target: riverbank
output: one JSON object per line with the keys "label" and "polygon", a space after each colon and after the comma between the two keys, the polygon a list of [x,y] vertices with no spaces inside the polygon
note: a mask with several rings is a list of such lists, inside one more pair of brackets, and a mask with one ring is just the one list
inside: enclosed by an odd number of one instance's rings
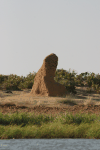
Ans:
{"label": "riverbank", "polygon": [[52,116],[54,115],[47,115],[39,114],[41,115],[36,115],[33,113],[18,113],[8,114],[2,115],[4,114],[0,113],[0,139],[16,139],[43,138],[85,138],[92,139],[90,138],[100,139],[100,114],[98,117],[94,114],[90,115],[84,114],[78,114],[74,115],[66,113],[64,116],[64,114],[60,115]]}
{"label": "riverbank", "polygon": [[30,90],[27,89],[22,91],[12,91],[12,93],[7,93],[4,91],[0,91],[0,139],[14,139],[35,138],[93,138],[100,139],[100,96],[99,94],[91,93],[92,94],[86,93],[85,89],[81,87],[77,87],[77,94],[73,95],[67,95],[64,97],[35,97],[29,94]]}
{"label": "riverbank", "polygon": [[54,115],[62,113],[64,113],[67,111],[70,113],[74,114],[79,113],[87,113],[99,115],[100,113],[100,94],[91,93],[87,93],[87,91],[86,87],[76,87],[77,94],[73,95],[74,94],[69,94],[64,97],[37,97],[29,94],[31,90],[27,89],[20,91],[11,91],[11,93],[6,93],[6,91],[4,91],[0,90],[0,110],[3,114],[7,113],[22,112],[35,112],[35,114],[50,114]]}

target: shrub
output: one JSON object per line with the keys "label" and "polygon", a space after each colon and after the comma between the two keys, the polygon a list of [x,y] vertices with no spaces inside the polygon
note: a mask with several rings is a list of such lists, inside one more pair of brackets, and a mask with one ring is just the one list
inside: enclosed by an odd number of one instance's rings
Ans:
{"label": "shrub", "polygon": [[75,87],[75,77],[76,73],[74,71],[71,73],[69,73],[69,72],[62,69],[63,70],[59,71],[57,70],[55,74],[55,80],[54,78],[55,81],[60,83],[65,86],[68,92],[72,92],[72,93],[76,94]]}

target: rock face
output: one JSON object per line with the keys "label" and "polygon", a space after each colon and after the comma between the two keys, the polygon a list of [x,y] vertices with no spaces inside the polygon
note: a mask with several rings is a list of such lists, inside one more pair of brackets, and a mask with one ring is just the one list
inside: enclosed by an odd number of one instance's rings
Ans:
{"label": "rock face", "polygon": [[53,53],[49,55],[45,58],[41,67],[38,71],[34,79],[34,83],[31,91],[30,94],[32,94],[36,96],[61,96],[66,95],[67,90],[66,90],[65,86],[62,85],[54,81],[55,74],[56,68],[58,64],[58,57]]}

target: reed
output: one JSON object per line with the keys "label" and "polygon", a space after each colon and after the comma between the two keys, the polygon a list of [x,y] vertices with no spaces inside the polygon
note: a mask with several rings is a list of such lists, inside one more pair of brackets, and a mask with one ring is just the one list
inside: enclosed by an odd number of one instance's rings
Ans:
{"label": "reed", "polygon": [[56,115],[58,116],[46,115],[36,115],[33,113],[20,113],[8,114],[2,115],[4,114],[0,113],[0,139],[11,139],[16,138],[14,139],[25,138],[95,138],[99,139],[100,137],[100,116],[97,117],[94,113],[93,115],[87,114],[79,114],[73,115],[66,112],[66,114]]}

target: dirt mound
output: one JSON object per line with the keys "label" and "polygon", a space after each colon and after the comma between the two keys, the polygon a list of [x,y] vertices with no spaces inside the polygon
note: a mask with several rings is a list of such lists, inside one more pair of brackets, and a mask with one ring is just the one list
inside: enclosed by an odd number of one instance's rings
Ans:
{"label": "dirt mound", "polygon": [[53,53],[49,55],[44,59],[42,67],[40,68],[36,75],[34,79],[34,84],[33,86],[30,94],[42,96],[61,96],[66,95],[67,91],[65,87],[65,86],[62,85],[54,81],[55,74],[56,68],[58,64],[58,57],[54,54]]}

